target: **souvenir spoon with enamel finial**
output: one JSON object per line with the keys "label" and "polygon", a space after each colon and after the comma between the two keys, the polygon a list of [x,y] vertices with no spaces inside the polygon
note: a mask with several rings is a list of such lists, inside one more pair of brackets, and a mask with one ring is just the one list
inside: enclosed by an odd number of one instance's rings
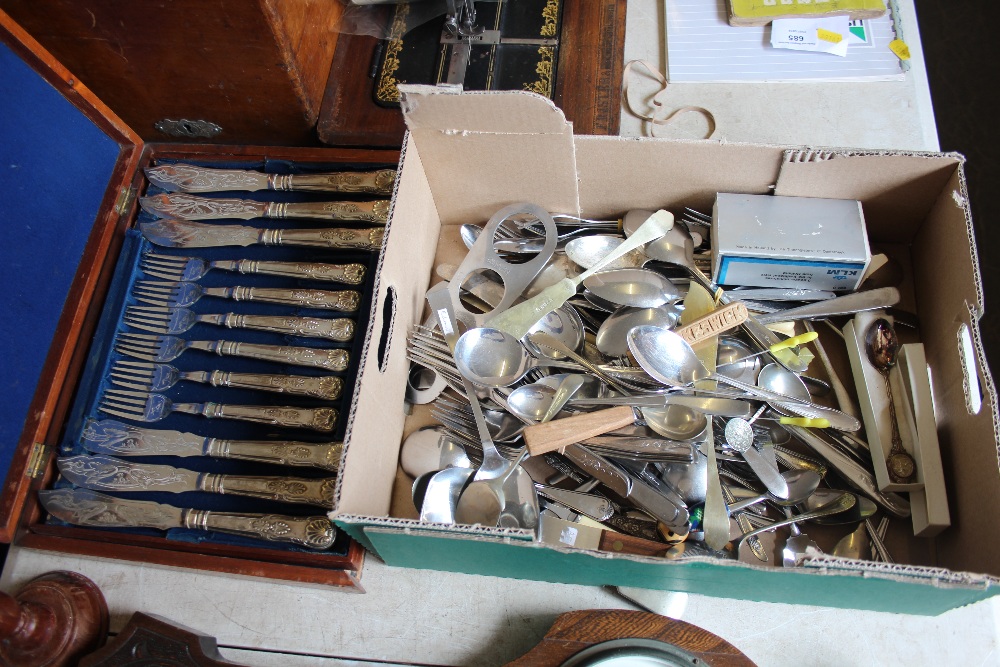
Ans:
{"label": "souvenir spoon with enamel finial", "polygon": [[915,462],[912,456],[903,449],[895,408],[891,385],[890,372],[898,361],[899,341],[895,331],[890,322],[884,318],[878,318],[870,325],[865,335],[865,346],[868,358],[872,365],[883,377],[886,389],[891,427],[891,448],[886,460],[889,475],[893,482],[904,483],[911,481],[915,473]]}

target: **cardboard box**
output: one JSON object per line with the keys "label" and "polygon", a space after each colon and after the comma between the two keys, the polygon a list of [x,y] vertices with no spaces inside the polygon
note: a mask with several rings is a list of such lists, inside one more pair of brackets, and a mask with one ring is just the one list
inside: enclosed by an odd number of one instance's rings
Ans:
{"label": "cardboard box", "polygon": [[[998,593],[1000,527],[989,510],[1000,503],[996,450],[996,400],[976,334],[978,372],[989,391],[978,414],[966,410],[966,372],[954,340],[960,325],[976,332],[983,297],[959,154],[793,149],[774,146],[573,135],[561,112],[545,99],[526,93],[451,94],[439,90],[403,87],[409,132],[385,245],[362,366],[361,388],[352,405],[333,519],[391,565],[593,585],[618,585],[682,591],[745,599],[933,615]],[[540,546],[524,531],[429,525],[408,518],[392,500],[409,496],[408,477],[396,473],[400,441],[419,419],[407,420],[403,400],[407,377],[406,341],[409,328],[423,320],[424,296],[438,263],[458,264],[466,251],[458,236],[459,224],[485,220],[502,207],[521,200],[590,218],[612,217],[631,209],[709,209],[719,191],[861,200],[875,252],[888,252],[907,269],[903,306],[919,313],[928,361],[932,367],[942,449],[955,525],[933,540],[914,539],[909,521],[894,521],[888,544],[900,565],[822,559],[797,570],[701,559],[678,562]]]}

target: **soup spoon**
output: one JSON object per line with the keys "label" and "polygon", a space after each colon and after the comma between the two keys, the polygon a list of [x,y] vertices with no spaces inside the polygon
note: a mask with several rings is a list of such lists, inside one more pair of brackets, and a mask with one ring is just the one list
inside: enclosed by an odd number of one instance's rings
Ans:
{"label": "soup spoon", "polygon": [[704,379],[722,382],[762,400],[780,402],[782,407],[803,417],[828,420],[831,427],[841,430],[856,431],[860,429],[860,421],[840,411],[741,382],[720,374],[711,372],[705,367],[691,347],[682,337],[671,331],[649,326],[640,326],[632,329],[627,335],[629,348],[641,367],[651,376],[663,383],[672,386],[685,386]]}

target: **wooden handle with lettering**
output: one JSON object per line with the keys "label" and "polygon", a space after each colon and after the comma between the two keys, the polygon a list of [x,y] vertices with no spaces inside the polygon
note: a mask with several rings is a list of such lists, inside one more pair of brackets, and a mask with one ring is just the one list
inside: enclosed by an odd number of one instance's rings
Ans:
{"label": "wooden handle with lettering", "polygon": [[702,341],[730,330],[739,326],[748,319],[749,314],[744,302],[735,301],[725,306],[717,309],[674,331],[685,339],[689,344],[693,346]]}
{"label": "wooden handle with lettering", "polygon": [[531,456],[537,456],[635,423],[636,417],[632,408],[628,406],[620,406],[590,413],[572,416],[530,426],[524,429],[523,437]]}

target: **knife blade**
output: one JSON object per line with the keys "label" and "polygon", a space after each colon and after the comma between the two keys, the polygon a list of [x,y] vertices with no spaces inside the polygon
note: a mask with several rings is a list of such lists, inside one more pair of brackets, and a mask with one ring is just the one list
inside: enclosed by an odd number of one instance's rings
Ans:
{"label": "knife blade", "polygon": [[148,167],[144,170],[149,182],[169,192],[202,193],[229,191],[257,191],[261,190],[290,191],[307,191],[353,193],[391,194],[396,178],[396,171],[392,169],[350,172],[326,172],[307,174],[267,174],[253,170],[210,168],[181,163]]}
{"label": "knife blade", "polygon": [[272,541],[289,542],[313,549],[328,549],[334,542],[337,531],[326,516],[299,517],[270,514],[220,512],[179,507],[148,501],[127,500],[84,489],[56,489],[38,491],[41,504],[52,516],[73,525],[107,528],[152,528],[162,530],[182,528],[216,531]]}
{"label": "knife blade", "polygon": [[626,472],[608,460],[582,446],[573,444],[566,447],[564,454],[569,460],[623,498],[627,499],[637,507],[669,527],[678,534],[686,534],[689,528],[689,515],[686,508],[673,503],[666,497],[649,487],[642,481]]}
{"label": "knife blade", "polygon": [[183,493],[189,491],[202,491],[221,494],[246,496],[282,502],[311,505],[328,509],[332,507],[335,478],[317,479],[269,476],[247,476],[207,473],[165,465],[155,465],[131,462],[105,455],[77,455],[57,458],[57,466],[64,477],[74,485],[98,491]]}
{"label": "knife blade", "polygon": [[176,248],[247,246],[255,244],[297,246],[376,251],[382,247],[385,230],[381,227],[356,229],[337,228],[319,229],[265,229],[236,225],[218,225],[168,219],[139,223],[140,231],[147,240],[155,245]]}
{"label": "knife blade", "polygon": [[343,443],[313,443],[290,441],[243,441],[208,438],[194,434],[170,430],[142,428],[112,420],[88,420],[81,435],[80,443],[85,449],[96,454],[105,454],[121,456],[152,456],[167,455],[183,457],[200,456],[251,461],[298,467],[311,467],[337,472],[343,451]]}
{"label": "knife blade", "polygon": [[573,398],[568,405],[581,407],[595,405],[628,405],[635,408],[665,408],[671,405],[677,405],[687,407],[705,414],[729,417],[749,418],[753,412],[753,406],[745,400],[714,397],[691,396],[676,394],[666,394],[662,395],[605,397],[601,398]]}
{"label": "knife blade", "polygon": [[310,202],[264,202],[244,199],[199,197],[194,195],[165,193],[139,198],[140,206],[146,212],[161,218],[178,218],[188,220],[205,220],[234,218],[248,220],[258,218],[291,219],[312,219],[346,221],[363,221],[383,224],[387,221],[390,203],[387,199],[364,202],[344,201]]}

